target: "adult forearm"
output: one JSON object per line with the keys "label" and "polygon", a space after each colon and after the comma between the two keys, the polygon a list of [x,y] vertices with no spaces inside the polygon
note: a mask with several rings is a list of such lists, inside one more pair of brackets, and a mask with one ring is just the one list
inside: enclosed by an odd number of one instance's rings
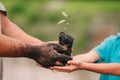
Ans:
{"label": "adult forearm", "polygon": [[91,63],[83,63],[84,69],[87,70],[99,73],[106,74],[115,75],[120,76],[120,64],[119,64],[115,63],[117,64],[113,63],[106,64],[102,63],[97,64]]}
{"label": "adult forearm", "polygon": [[41,44],[42,42],[42,41],[25,33],[25,32],[18,27],[18,26],[8,19],[9,18],[3,15],[2,16],[2,33],[7,36],[17,39],[18,39],[27,43],[34,44]]}
{"label": "adult forearm", "polygon": [[0,57],[25,57],[31,50],[32,52],[33,47],[32,46],[25,43],[17,39],[11,38],[1,34],[0,37]]}
{"label": "adult forearm", "polygon": [[44,42],[36,38],[29,35],[22,30],[15,24],[10,21],[9,22],[7,25],[8,26],[3,27],[3,34],[7,35],[8,36],[13,38],[18,39],[27,43],[34,44],[40,44]]}

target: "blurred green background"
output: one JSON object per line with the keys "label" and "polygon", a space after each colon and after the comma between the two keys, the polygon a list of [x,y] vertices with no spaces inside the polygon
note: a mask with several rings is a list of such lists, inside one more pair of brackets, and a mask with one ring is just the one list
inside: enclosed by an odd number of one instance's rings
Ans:
{"label": "blurred green background", "polygon": [[[18,25],[26,32],[31,35],[36,37],[44,41],[54,40],[58,40],[58,35],[60,31],[63,31],[75,37],[74,47],[74,51],[77,55],[78,51],[81,51],[87,47],[90,42],[91,31],[92,32],[94,32],[95,29],[93,29],[101,26],[102,28],[105,24],[109,29],[109,25],[114,27],[119,28],[118,26],[120,25],[120,15],[119,17],[120,9],[120,3],[119,1],[99,0],[74,0],[76,1],[70,0],[2,0],[2,1],[6,7],[6,10],[7,8],[9,18]],[[70,25],[65,25],[65,23],[61,24],[58,27],[57,23],[62,19],[66,19],[69,24]],[[68,18],[65,18],[61,13],[62,10],[68,14]],[[95,26],[96,27],[91,27],[91,26]],[[64,28],[67,28],[65,31]]]}
{"label": "blurred green background", "polygon": [[[59,32],[63,31],[68,34],[74,36],[75,39],[73,47],[73,55],[75,55],[79,53],[83,53],[88,51],[100,43],[105,37],[116,34],[120,29],[120,4],[119,0],[1,0],[2,2],[5,6],[8,12],[8,16],[12,21],[18,25],[27,33],[44,41],[49,41],[58,40],[58,38]],[[57,24],[61,19],[65,19],[66,21],[65,23],[58,25]],[[67,18],[62,15],[60,11],[64,11],[68,16]],[[73,79],[74,80],[79,80],[80,78],[76,79]],[[69,25],[66,25],[66,23],[69,23]],[[93,79],[88,79],[91,80],[95,80]],[[84,78],[84,80],[88,80],[86,79]],[[89,76],[88,74],[87,78]],[[71,79],[69,79],[69,80],[73,80]]]}

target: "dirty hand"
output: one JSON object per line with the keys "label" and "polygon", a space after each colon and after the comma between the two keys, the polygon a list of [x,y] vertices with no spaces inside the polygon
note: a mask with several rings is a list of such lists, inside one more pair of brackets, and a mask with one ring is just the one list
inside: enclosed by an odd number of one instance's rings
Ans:
{"label": "dirty hand", "polygon": [[27,57],[28,57],[35,60],[35,61],[43,67],[47,67],[46,68],[53,66],[63,66],[62,62],[68,62],[66,61],[73,59],[71,57],[63,54],[58,53],[56,50],[59,46],[60,48],[60,45],[59,44],[49,43],[44,43],[41,45],[34,46],[34,50],[29,53]]}

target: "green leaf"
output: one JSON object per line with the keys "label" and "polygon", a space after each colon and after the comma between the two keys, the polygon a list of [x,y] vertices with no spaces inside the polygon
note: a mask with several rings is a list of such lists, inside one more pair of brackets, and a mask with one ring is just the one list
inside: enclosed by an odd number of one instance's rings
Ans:
{"label": "green leaf", "polygon": [[62,20],[61,20],[56,24],[59,25],[63,23],[67,21],[64,19]]}
{"label": "green leaf", "polygon": [[67,18],[68,16],[66,12],[62,11],[61,10],[62,15]]}

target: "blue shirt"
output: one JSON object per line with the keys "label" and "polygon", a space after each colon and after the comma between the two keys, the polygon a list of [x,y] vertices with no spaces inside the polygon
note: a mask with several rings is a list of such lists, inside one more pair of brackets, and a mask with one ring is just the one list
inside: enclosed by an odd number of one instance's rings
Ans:
{"label": "blue shirt", "polygon": [[[98,62],[111,63],[120,63],[120,34],[119,32],[117,36],[111,36],[107,38],[99,45],[92,50],[96,51],[100,58],[99,58]],[[101,74],[100,79],[101,80],[120,80],[120,76],[109,75],[105,74]]]}

